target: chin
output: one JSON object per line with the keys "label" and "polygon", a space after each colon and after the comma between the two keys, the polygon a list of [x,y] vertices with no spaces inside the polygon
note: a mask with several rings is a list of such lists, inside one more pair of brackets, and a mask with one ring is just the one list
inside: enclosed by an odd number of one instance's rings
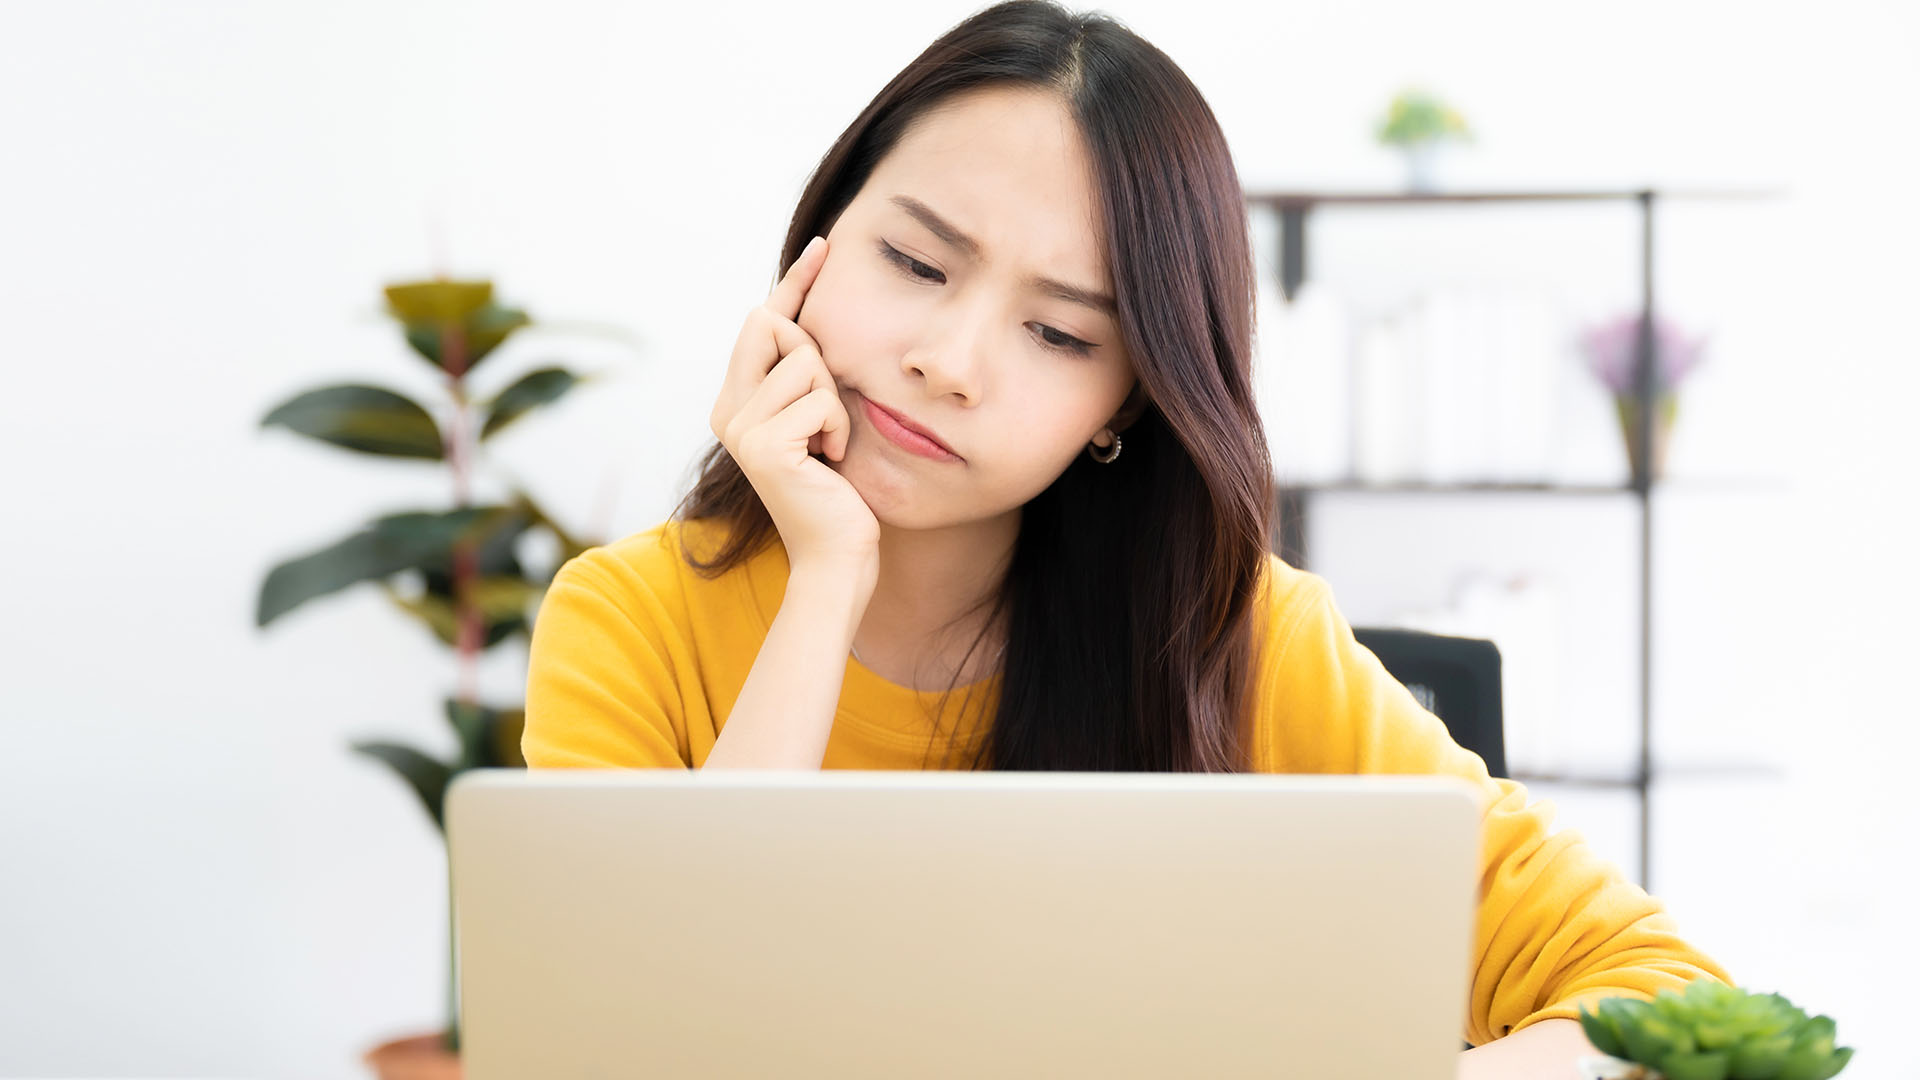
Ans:
{"label": "chin", "polygon": [[915,493],[907,479],[886,468],[885,463],[869,462],[866,455],[850,444],[846,458],[832,465],[853,487],[881,523],[895,527],[914,527],[907,522],[917,516]]}
{"label": "chin", "polygon": [[871,461],[850,442],[847,456],[843,461],[829,464],[851,484],[881,524],[896,529],[923,530],[944,527],[956,523],[954,515],[930,504],[923,484],[910,474],[902,473],[884,461]]}

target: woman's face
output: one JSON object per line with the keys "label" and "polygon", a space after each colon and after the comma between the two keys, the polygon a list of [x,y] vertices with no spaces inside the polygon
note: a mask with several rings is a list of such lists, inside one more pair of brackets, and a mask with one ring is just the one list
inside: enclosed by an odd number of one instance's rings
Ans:
{"label": "woman's face", "polygon": [[[1136,383],[1132,362],[1120,342],[1110,274],[1100,245],[1090,165],[1075,123],[1058,97],[1037,90],[994,88],[957,96],[923,116],[880,163],[828,233],[829,252],[796,320],[818,343],[852,421],[845,457],[831,467],[847,478],[884,524],[921,530],[977,521],[1012,512],[1052,483],[1092,441],[1111,446],[1106,429]],[[905,417],[949,447],[953,454],[933,459],[896,444],[867,410],[867,400]]]}

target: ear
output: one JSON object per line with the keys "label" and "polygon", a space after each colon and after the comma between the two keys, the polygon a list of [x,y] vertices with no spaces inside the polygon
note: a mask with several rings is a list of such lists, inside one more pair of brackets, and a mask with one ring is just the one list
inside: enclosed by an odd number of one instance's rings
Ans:
{"label": "ear", "polygon": [[1136,422],[1145,411],[1149,403],[1144,385],[1136,379],[1133,388],[1107,426],[1117,434],[1122,433]]}

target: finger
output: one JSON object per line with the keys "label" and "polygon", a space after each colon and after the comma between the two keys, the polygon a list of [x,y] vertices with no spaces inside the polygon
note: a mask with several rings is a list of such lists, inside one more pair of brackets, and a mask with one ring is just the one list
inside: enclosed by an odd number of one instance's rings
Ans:
{"label": "finger", "polygon": [[797,351],[808,348],[819,354],[819,345],[811,335],[796,323],[763,307],[761,316],[756,321],[763,336],[749,350],[762,357],[755,371],[750,366],[750,374],[756,378],[764,378],[772,367]]}
{"label": "finger", "polygon": [[830,425],[831,434],[822,437],[822,450],[833,462],[844,460],[849,439],[851,422],[845,406],[838,393],[834,393],[833,398],[837,423]]}
{"label": "finger", "polygon": [[823,389],[837,396],[838,390],[818,351],[810,345],[804,345],[781,360],[767,376],[746,398],[735,417],[727,426],[736,434],[763,423],[794,401],[810,392]]}
{"label": "finger", "polygon": [[790,319],[775,313],[768,321],[772,338],[779,357],[783,358],[802,348],[810,348],[819,353],[819,344],[808,332]]}
{"label": "finger", "polygon": [[806,294],[824,261],[827,242],[824,237],[815,236],[775,286],[764,305],[786,320],[796,320]]}
{"label": "finger", "polygon": [[[781,440],[805,441],[810,448],[816,439],[829,448],[837,441],[844,446],[847,420],[845,410],[837,394],[830,389],[817,387],[790,404],[765,425],[773,436]],[[830,452],[829,457],[840,460]]]}
{"label": "finger", "polygon": [[828,390],[817,388],[789,404],[765,422],[747,431],[740,440],[742,452],[755,460],[767,454],[784,459],[789,455],[795,458],[806,456],[806,446],[815,434],[833,431],[836,425],[844,425],[844,409],[839,407],[837,395]]}
{"label": "finger", "polygon": [[850,417],[837,390],[833,395],[835,410],[830,422],[822,424],[822,430],[809,441],[809,453],[820,453],[835,462],[844,460],[850,435]]}
{"label": "finger", "polygon": [[[722,435],[730,419],[786,356],[802,349],[810,349],[814,355],[819,355],[819,346],[810,335],[796,324],[775,314],[763,306],[758,306],[749,313],[735,346],[728,370],[710,415],[710,424],[716,435]],[[826,370],[822,359],[821,370]]]}
{"label": "finger", "polygon": [[779,360],[804,345],[819,346],[810,334],[792,320],[773,311],[765,305],[760,305],[750,311],[737,337],[729,363],[728,377],[743,380],[749,385],[757,384]]}

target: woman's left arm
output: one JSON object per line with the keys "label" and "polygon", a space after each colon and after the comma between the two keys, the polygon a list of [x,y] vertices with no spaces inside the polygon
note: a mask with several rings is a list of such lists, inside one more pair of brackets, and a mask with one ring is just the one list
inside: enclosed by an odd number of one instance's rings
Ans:
{"label": "woman's left arm", "polygon": [[1578,1021],[1556,1018],[1540,1021],[1507,1037],[1466,1050],[1459,1055],[1458,1080],[1572,1080],[1577,1076],[1576,1063],[1582,1058],[1600,1053],[1587,1039]]}
{"label": "woman's left arm", "polygon": [[[1484,827],[1465,1039],[1474,1046],[1462,1068],[1493,1067],[1526,1053],[1577,1058],[1584,1039],[1577,1026],[1578,1005],[1616,994],[1644,999],[1704,976],[1732,984],[1725,970],[1681,938],[1664,906],[1591,849],[1575,829],[1551,833],[1552,803],[1529,804],[1526,789],[1512,780],[1490,777],[1481,758],[1454,743],[1441,719],[1428,711],[1355,639],[1323,579],[1287,567],[1261,677],[1262,712],[1271,726],[1260,748],[1267,768],[1295,772],[1457,775],[1479,790]],[[1475,1058],[1482,1046],[1520,1034],[1526,1040]]]}

